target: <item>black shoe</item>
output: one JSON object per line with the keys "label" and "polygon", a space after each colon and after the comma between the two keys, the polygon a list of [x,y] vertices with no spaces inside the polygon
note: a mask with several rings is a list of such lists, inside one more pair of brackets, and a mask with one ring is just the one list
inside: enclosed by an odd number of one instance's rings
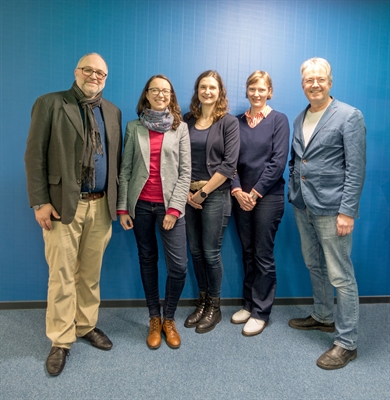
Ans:
{"label": "black shoe", "polygon": [[196,301],[196,308],[194,312],[189,315],[185,321],[184,326],[188,328],[196,327],[202,316],[206,305],[206,298],[207,296],[205,292],[199,292],[199,296],[197,300]]}
{"label": "black shoe", "polygon": [[95,328],[82,337],[82,338],[87,340],[94,346],[101,350],[109,350],[112,348],[113,344],[107,336],[99,329],[95,327]]}
{"label": "black shoe", "polygon": [[207,297],[206,302],[206,306],[202,316],[199,322],[196,327],[196,333],[205,333],[210,331],[214,329],[217,324],[221,321],[222,317],[220,306],[220,298]]}
{"label": "black shoe", "polygon": [[55,376],[59,375],[62,371],[65,365],[66,361],[66,359],[69,355],[69,349],[57,347],[53,346],[51,349],[46,361],[46,367],[48,372],[51,376]]}
{"label": "black shoe", "polygon": [[317,329],[324,332],[334,332],[335,330],[335,324],[333,323],[322,323],[317,321],[311,316],[310,316],[306,318],[300,318],[292,319],[288,322],[289,326],[295,329],[304,330],[313,330]]}
{"label": "black shoe", "polygon": [[342,368],[348,364],[348,362],[354,360],[357,356],[357,349],[352,350],[348,350],[341,347],[337,345],[333,345],[333,346],[322,355],[321,355],[317,361],[317,366],[323,369],[330,370]]}

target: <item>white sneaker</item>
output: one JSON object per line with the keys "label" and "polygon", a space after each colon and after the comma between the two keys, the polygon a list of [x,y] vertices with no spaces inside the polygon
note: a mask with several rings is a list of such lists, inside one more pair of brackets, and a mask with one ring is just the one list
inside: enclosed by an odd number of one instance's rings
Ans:
{"label": "white sneaker", "polygon": [[268,324],[268,322],[261,320],[253,318],[249,318],[242,331],[243,336],[253,336],[261,333]]}
{"label": "white sneaker", "polygon": [[234,324],[239,324],[246,323],[250,317],[251,313],[248,311],[244,309],[242,309],[238,311],[231,317],[231,322]]}

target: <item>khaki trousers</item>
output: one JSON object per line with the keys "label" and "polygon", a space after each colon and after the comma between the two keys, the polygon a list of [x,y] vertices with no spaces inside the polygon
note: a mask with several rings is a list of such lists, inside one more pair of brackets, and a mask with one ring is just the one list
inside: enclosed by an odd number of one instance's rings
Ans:
{"label": "khaki trousers", "polygon": [[80,200],[78,206],[75,217],[71,224],[65,225],[60,222],[52,222],[53,229],[49,231],[43,230],[46,260],[49,266],[49,275],[46,320],[46,333],[53,346],[61,347],[69,349],[77,337],[84,336],[96,326],[100,301],[100,288],[99,283],[103,255],[112,233],[111,219],[109,213],[106,195],[102,198],[90,201]]}

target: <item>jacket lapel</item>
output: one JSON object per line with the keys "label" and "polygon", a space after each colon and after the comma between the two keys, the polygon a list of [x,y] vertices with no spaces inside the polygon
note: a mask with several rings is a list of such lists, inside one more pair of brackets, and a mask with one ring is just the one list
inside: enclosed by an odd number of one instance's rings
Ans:
{"label": "jacket lapel", "polygon": [[331,104],[330,104],[325,112],[322,116],[317,125],[312,135],[308,144],[313,140],[318,133],[329,120],[336,112],[337,108],[337,105],[336,100],[332,100]]}
{"label": "jacket lapel", "polygon": [[65,93],[63,100],[63,108],[65,112],[74,126],[78,134],[84,139],[84,128],[80,110],[76,99],[70,90]]}
{"label": "jacket lapel", "polygon": [[139,121],[137,124],[137,132],[138,140],[144,162],[148,173],[150,172],[150,145],[149,130],[144,127]]}

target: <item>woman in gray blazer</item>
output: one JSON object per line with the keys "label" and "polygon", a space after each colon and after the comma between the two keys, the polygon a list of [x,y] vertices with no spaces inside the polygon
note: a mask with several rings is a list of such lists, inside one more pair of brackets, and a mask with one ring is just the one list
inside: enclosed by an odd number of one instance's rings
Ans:
{"label": "woman in gray blazer", "polygon": [[196,80],[189,113],[184,116],[184,121],[188,123],[190,135],[192,164],[191,186],[188,195],[186,211],[187,235],[189,242],[199,293],[195,311],[187,317],[184,325],[189,328],[196,327],[196,333],[203,333],[211,331],[221,321],[220,296],[223,269],[221,255],[222,238],[230,216],[232,207],[230,191],[230,183],[236,173],[236,168],[239,151],[239,127],[238,120],[228,113],[228,103],[225,86],[218,72],[210,70],[202,73]]}
{"label": "woman in gray blazer", "polygon": [[[184,212],[190,183],[191,167],[190,145],[187,125],[182,120],[180,110],[173,87],[168,79],[162,75],[155,75],[148,80],[140,97],[137,108],[138,119],[127,123],[119,180],[118,212],[122,227],[126,230],[134,229],[138,250],[141,276],[150,317],[150,328],[147,340],[148,348],[159,349],[161,342],[161,330],[165,333],[167,345],[173,348],[179,348],[181,341],[173,319],[185,282],[187,270],[187,256]],[[158,277],[158,248],[155,228],[156,222],[163,243],[167,272],[165,299],[163,309],[163,321],[161,317]]]}

